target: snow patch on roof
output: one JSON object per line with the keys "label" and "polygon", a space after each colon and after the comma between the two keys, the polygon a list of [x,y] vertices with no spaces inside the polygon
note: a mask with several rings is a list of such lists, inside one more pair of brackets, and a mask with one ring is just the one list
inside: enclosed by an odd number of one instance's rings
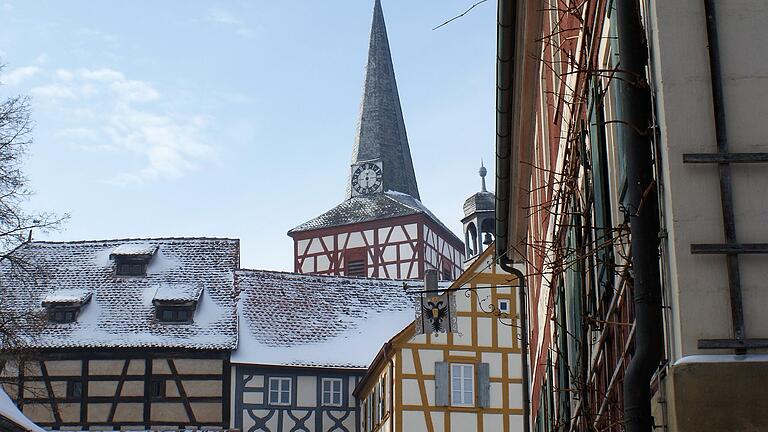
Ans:
{"label": "snow patch on roof", "polygon": [[[236,284],[240,292],[238,307],[240,327],[240,338],[237,351],[233,353],[231,361],[235,363],[325,367],[366,368],[384,343],[414,320],[414,300],[412,295],[405,292],[402,280],[392,280],[310,275],[264,271],[242,270],[236,273]],[[409,289],[420,289],[422,282],[410,280]]]}
{"label": "snow patch on roof", "polygon": [[31,432],[45,432],[45,430],[35,424],[25,416],[23,414],[16,406],[7,394],[0,387],[0,416],[4,417]]}

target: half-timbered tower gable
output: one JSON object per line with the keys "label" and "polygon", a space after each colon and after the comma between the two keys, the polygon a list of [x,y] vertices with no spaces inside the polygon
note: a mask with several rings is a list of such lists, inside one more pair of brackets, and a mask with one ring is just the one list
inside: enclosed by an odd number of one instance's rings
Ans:
{"label": "half-timbered tower gable", "polygon": [[22,276],[8,277],[15,270],[6,266],[2,271],[6,300],[18,312],[40,311],[45,318],[45,325],[23,328],[22,332],[34,354],[23,364],[5,363],[2,373],[7,377],[15,377],[17,385],[5,387],[29,417],[42,426],[54,428],[88,428],[227,427],[229,410],[229,353],[237,346],[237,331],[234,274],[239,265],[239,240],[200,238],[164,238],[70,242],[33,242],[23,246],[17,254],[27,272]]}
{"label": "half-timbered tower gable", "polygon": [[456,297],[456,311],[459,333],[417,334],[414,322],[383,345],[355,391],[360,409],[359,431],[364,432],[514,432],[522,430],[521,369],[518,339],[514,281],[496,265],[493,254],[496,248],[489,246],[449,288]]}
{"label": "half-timbered tower gable", "polygon": [[296,228],[289,233],[295,240],[295,272],[310,274],[362,276],[378,278],[420,279],[425,268],[438,268],[445,279],[452,279],[459,275],[463,243],[420,202],[408,195],[394,192],[387,192],[371,196],[351,198],[330,211]]}
{"label": "half-timbered tower gable", "polygon": [[420,279],[428,268],[437,268],[445,279],[453,280],[460,273],[464,250],[463,243],[421,203],[399,98],[383,14],[379,0],[376,0],[370,38],[369,54],[357,131],[352,154],[346,200],[334,208],[288,232],[294,240],[295,256],[294,271],[301,273],[392,278]]}
{"label": "half-timbered tower gable", "polygon": [[236,285],[240,294],[238,305],[241,334],[238,350],[233,354],[234,426],[245,431],[267,430],[277,432],[298,430],[351,432],[357,430],[357,408],[352,392],[381,344],[413,319],[413,297],[405,292],[404,281],[345,277],[308,275],[267,271],[241,270],[236,273]]}

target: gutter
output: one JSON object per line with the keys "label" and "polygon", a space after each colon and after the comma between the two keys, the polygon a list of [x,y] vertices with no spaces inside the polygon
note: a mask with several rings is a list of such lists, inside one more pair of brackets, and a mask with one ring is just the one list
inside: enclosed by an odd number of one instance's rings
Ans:
{"label": "gutter", "polygon": [[515,0],[498,0],[497,31],[496,119],[496,256],[501,267],[505,271],[517,277],[519,283],[518,292],[521,356],[523,423],[523,432],[530,432],[530,392],[528,335],[527,322],[527,298],[525,275],[513,267],[513,260],[516,254],[509,246],[520,223],[512,202],[513,194],[517,196],[516,179],[522,174],[514,172],[512,167],[519,163],[516,157],[513,136],[515,121],[514,107],[516,96],[514,91],[516,68],[520,68],[522,76],[525,72],[525,64],[516,65],[515,58],[524,55],[524,46],[518,47],[517,31],[525,41],[526,34],[533,32],[533,37],[538,37],[538,28],[534,24],[530,29],[517,19],[525,20],[533,15],[540,21],[542,14],[533,5]]}
{"label": "gutter", "polygon": [[516,45],[515,31],[517,0],[498,0],[497,35],[497,66],[496,89],[496,213],[496,243],[498,256],[506,257],[509,238],[509,220],[512,189],[511,184],[512,120],[513,93],[515,45]]}

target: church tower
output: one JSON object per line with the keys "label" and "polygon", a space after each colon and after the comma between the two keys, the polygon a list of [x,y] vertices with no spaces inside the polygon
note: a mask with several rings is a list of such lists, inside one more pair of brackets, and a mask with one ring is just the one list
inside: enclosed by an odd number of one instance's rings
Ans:
{"label": "church tower", "polygon": [[375,0],[364,87],[348,178],[346,197],[345,201],[323,214],[287,232],[294,240],[295,271],[299,273],[357,276],[380,278],[422,279],[426,269],[437,269],[444,279],[451,280],[459,275],[463,259],[464,244],[421,203],[404,122],[381,4]]}

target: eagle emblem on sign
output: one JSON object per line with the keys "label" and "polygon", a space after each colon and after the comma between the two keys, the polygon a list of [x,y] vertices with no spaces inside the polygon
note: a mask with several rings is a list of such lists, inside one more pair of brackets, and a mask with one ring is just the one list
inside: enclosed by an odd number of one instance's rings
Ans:
{"label": "eagle emblem on sign", "polygon": [[455,297],[452,292],[444,292],[443,294],[437,295],[431,295],[416,298],[416,333],[419,334],[430,332],[435,334],[453,332],[457,332],[455,312],[456,308]]}

